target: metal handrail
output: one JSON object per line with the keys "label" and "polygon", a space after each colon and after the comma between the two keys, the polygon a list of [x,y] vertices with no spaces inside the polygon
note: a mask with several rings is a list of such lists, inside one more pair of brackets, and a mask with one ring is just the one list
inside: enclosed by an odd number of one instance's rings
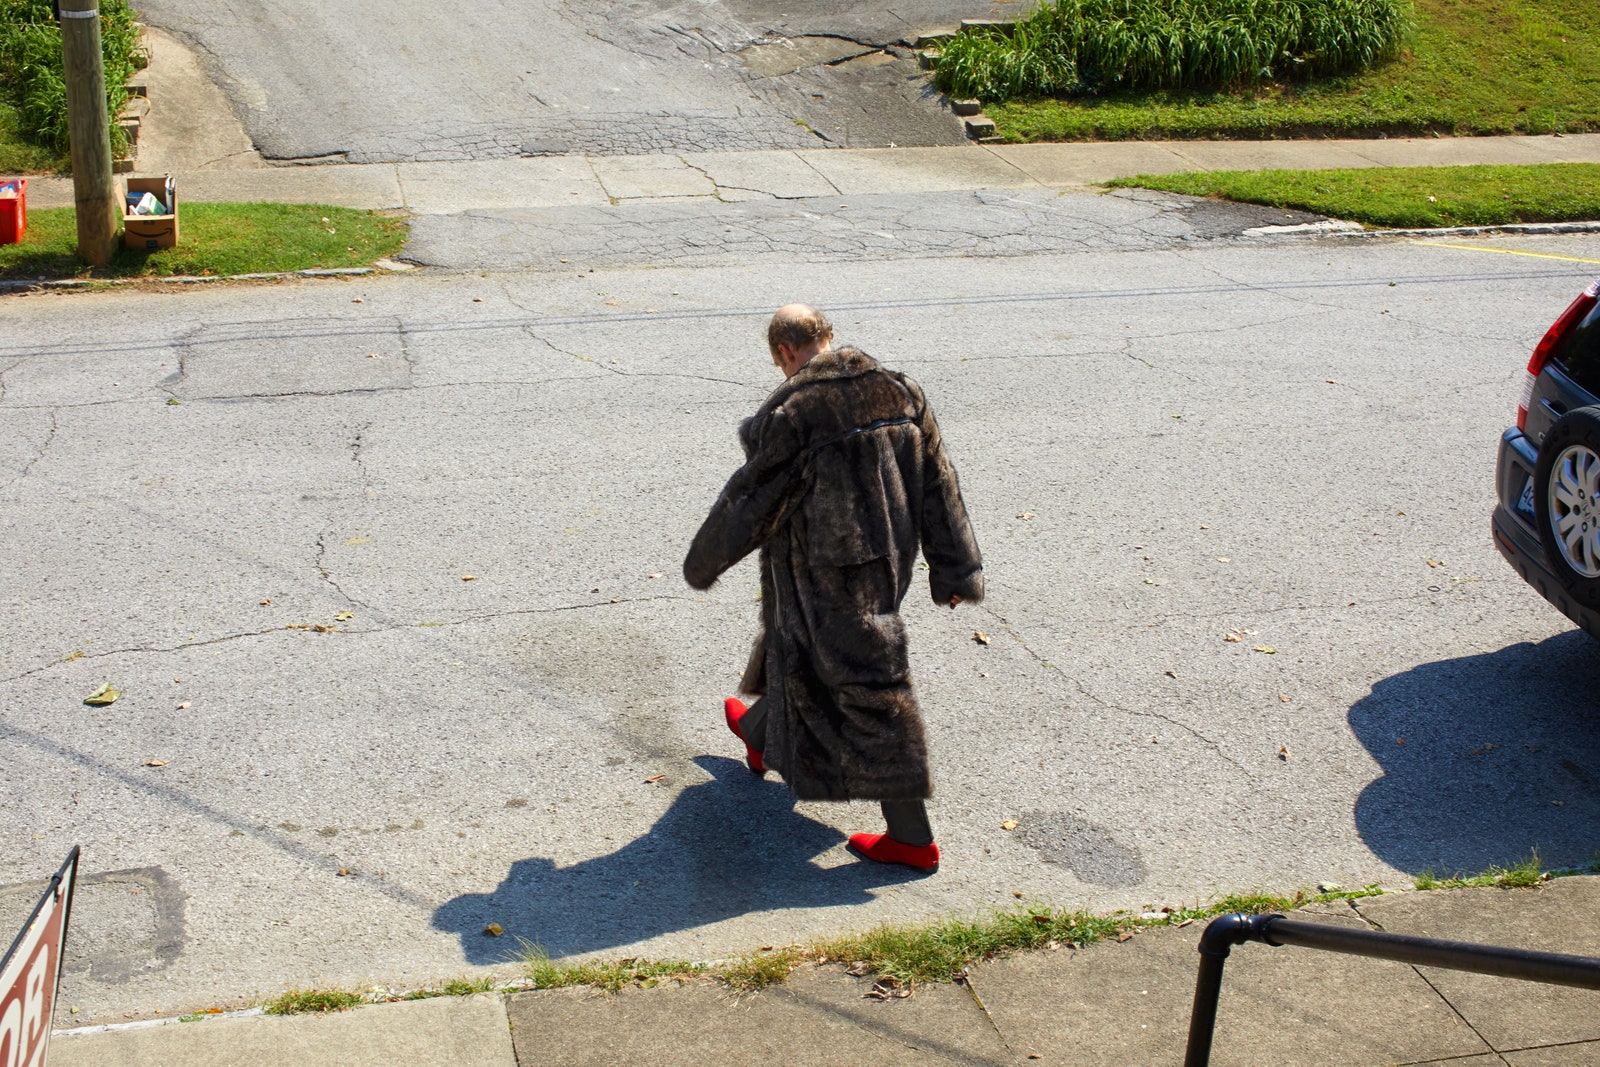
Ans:
{"label": "metal handrail", "polygon": [[1600,958],[1588,957],[1418,937],[1308,923],[1276,914],[1254,915],[1235,913],[1216,917],[1203,932],[1198,949],[1201,954],[1184,1067],[1206,1067],[1209,1063],[1224,966],[1233,945],[1255,940],[1277,947],[1292,945],[1408,963],[1555,984],[1600,990]]}

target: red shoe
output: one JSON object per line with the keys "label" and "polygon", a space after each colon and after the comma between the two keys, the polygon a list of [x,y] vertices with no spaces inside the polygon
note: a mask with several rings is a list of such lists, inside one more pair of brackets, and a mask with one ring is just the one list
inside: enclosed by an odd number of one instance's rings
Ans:
{"label": "red shoe", "polygon": [[936,842],[922,847],[906,845],[883,834],[872,834],[858,833],[850,837],[849,846],[867,859],[883,863],[896,863],[905,865],[930,873],[937,870],[940,862],[940,852]]}
{"label": "red shoe", "polygon": [[740,721],[748,710],[745,704],[736,698],[725,698],[725,718],[729,729],[741,742],[745,742],[747,764],[752,772],[758,775],[764,775],[767,770],[762,758],[762,754],[748,744],[740,727]]}

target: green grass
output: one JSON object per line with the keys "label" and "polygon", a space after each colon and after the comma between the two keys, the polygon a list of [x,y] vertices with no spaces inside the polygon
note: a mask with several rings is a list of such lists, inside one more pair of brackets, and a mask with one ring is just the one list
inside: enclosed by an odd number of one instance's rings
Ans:
{"label": "green grass", "polygon": [[1019,100],[986,108],[1004,138],[1012,142],[1225,137],[1424,135],[1434,132],[1461,135],[1600,131],[1600,5],[1590,0],[1414,0],[1416,28],[1393,59],[1364,72],[1305,83],[1285,81],[1233,92],[1192,89],[1109,92],[1094,98]]}
{"label": "green grass", "polygon": [[69,169],[66,156],[23,139],[21,132],[21,120],[16,108],[0,99],[0,177],[23,176]]}
{"label": "green grass", "polygon": [[1526,165],[1351,169],[1300,171],[1273,170],[1147,175],[1115,180],[1107,185],[1146,188],[1302,210],[1375,226],[1400,228],[1600,220],[1600,164]]}
{"label": "green grass", "polygon": [[289,990],[280,995],[265,1006],[265,1013],[275,1015],[318,1014],[345,1010],[363,1003],[363,997],[359,994],[341,990]]}
{"label": "green grass", "polygon": [[1474,887],[1525,888],[1540,884],[1547,876],[1541,866],[1537,850],[1526,859],[1508,868],[1492,867],[1486,872],[1473,876],[1458,875],[1441,878],[1430,869],[1418,874],[1413,881],[1417,890],[1429,890]]}
{"label": "green grass", "polygon": [[688,976],[703,973],[709,969],[702,964],[674,960],[650,961],[628,958],[612,961],[566,964],[552,962],[543,947],[520,940],[522,961],[532,988],[543,989],[588,986],[614,993],[633,982],[653,986],[662,978]]}
{"label": "green grass", "polygon": [[92,271],[76,260],[76,219],[72,208],[30,210],[22,243],[0,246],[0,279],[75,278],[155,278],[178,275],[227,275],[368,266],[378,259],[396,254],[406,242],[406,220],[394,215],[319,205],[182,203],[180,199],[180,242],[175,249],[148,251],[120,248],[110,267]]}
{"label": "green grass", "polygon": [[1410,0],[1049,0],[1005,32],[981,31],[964,34],[945,44],[934,77],[941,90],[995,101],[1015,95],[1091,94],[1116,89],[1229,88],[1277,78],[1295,80],[1363,69],[1391,54],[1410,27]]}
{"label": "green grass", "polygon": [[[55,18],[53,0],[0,0],[0,94],[14,109],[20,121],[12,130],[17,142],[41,147],[64,159],[69,149],[67,104],[63,70],[61,30]],[[127,145],[116,119],[128,100],[126,81],[148,61],[142,50],[134,12],[126,0],[100,0],[100,29],[111,143],[115,156],[125,155]],[[0,138],[0,156],[6,152],[6,142]]]}

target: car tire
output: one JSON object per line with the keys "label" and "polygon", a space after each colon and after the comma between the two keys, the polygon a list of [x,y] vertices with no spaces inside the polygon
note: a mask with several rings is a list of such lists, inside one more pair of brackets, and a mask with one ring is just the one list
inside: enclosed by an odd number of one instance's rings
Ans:
{"label": "car tire", "polygon": [[1553,425],[1540,445],[1539,457],[1534,474],[1534,505],[1539,536],[1551,572],[1572,598],[1590,609],[1600,609],[1600,406],[1590,406],[1564,413]]}

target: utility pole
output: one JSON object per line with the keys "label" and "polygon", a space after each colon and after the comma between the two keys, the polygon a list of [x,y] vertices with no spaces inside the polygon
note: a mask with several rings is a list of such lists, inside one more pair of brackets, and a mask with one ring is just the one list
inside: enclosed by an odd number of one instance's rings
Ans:
{"label": "utility pole", "polygon": [[79,257],[91,266],[106,266],[115,252],[120,215],[112,164],[98,0],[57,0],[60,17],[68,110],[71,162],[74,185]]}

